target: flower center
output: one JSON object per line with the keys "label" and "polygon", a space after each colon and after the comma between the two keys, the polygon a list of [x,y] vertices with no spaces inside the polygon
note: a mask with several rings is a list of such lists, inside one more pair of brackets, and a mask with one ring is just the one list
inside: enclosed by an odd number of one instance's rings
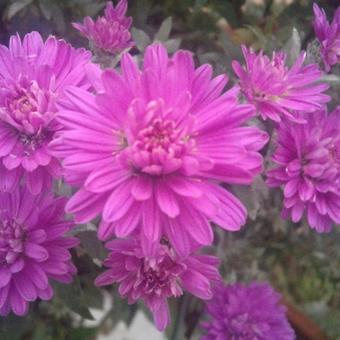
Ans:
{"label": "flower center", "polygon": [[132,107],[129,112],[137,124],[131,132],[131,138],[125,139],[127,146],[125,155],[129,160],[134,169],[148,174],[156,176],[173,173],[181,168],[183,163],[183,157],[195,147],[195,140],[190,136],[190,129],[177,124],[175,115],[173,115],[173,109],[166,109],[162,100],[156,100],[149,103],[146,107],[146,109],[139,112]]}
{"label": "flower center", "polygon": [[172,296],[176,296],[181,295],[182,291],[179,285],[178,277],[183,270],[185,270],[185,265],[180,263],[176,262],[171,251],[167,246],[163,246],[157,259],[153,259],[144,258],[141,262],[138,275],[140,279],[138,284],[145,294],[150,295],[148,294],[159,296],[163,295]]}
{"label": "flower center", "polygon": [[0,266],[6,266],[11,264],[15,262],[17,258],[21,255],[24,250],[25,232],[23,226],[18,223],[15,220],[6,218],[0,221]]}
{"label": "flower center", "polygon": [[47,132],[42,131],[32,135],[21,133],[19,133],[19,139],[22,143],[24,147],[24,153],[27,157],[28,156],[36,150],[40,148],[41,145],[45,142],[47,138],[46,137],[50,134]]}
{"label": "flower center", "polygon": [[9,84],[0,82],[0,92],[4,94],[0,100],[0,121],[6,124],[17,133],[18,139],[23,145],[24,154],[31,154],[34,150],[38,149],[45,140],[50,137],[51,133],[49,133],[47,128],[54,117],[55,108],[54,101],[54,97],[51,93],[40,88],[37,82],[29,80],[25,78],[21,78],[17,83]]}
{"label": "flower center", "polygon": [[226,329],[225,333],[229,335],[231,339],[263,339],[269,327],[266,323],[259,321],[252,320],[248,312],[237,314],[230,318],[226,318],[224,321],[224,325]]}
{"label": "flower center", "polygon": [[152,153],[155,150],[162,150],[163,152],[175,154],[175,153],[179,153],[183,150],[184,146],[183,142],[179,140],[180,135],[179,131],[175,127],[174,122],[169,120],[162,121],[161,119],[157,118],[147,127],[140,131],[138,135],[137,140],[134,145],[140,150]]}
{"label": "flower center", "polygon": [[15,117],[19,119],[19,120],[27,116],[28,113],[33,111],[37,111],[37,103],[36,99],[33,94],[27,91],[22,90],[15,99],[14,97],[12,101],[12,102],[9,103],[9,108]]}

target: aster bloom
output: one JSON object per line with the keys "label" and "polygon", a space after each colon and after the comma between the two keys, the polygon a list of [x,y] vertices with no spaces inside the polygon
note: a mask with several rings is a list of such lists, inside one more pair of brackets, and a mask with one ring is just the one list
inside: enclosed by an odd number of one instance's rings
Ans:
{"label": "aster bloom", "polygon": [[53,177],[59,175],[61,170],[60,164],[49,152],[48,143],[54,138],[54,134],[62,128],[54,119],[57,112],[56,104],[62,95],[65,87],[71,85],[88,88],[90,84],[86,81],[84,67],[90,60],[90,53],[82,49],[76,50],[64,41],[51,36],[44,43],[39,33],[33,32],[26,35],[22,42],[18,35],[10,37],[9,48],[0,44],[0,191],[12,191],[23,177],[31,193],[38,194],[44,188],[49,186]]}
{"label": "aster bloom", "polygon": [[178,297],[182,295],[184,290],[189,292],[202,299],[208,299],[212,298],[211,283],[220,281],[220,277],[217,268],[219,261],[216,257],[207,255],[192,254],[185,258],[180,258],[168,244],[160,244],[155,247],[151,256],[146,256],[142,249],[140,240],[135,238],[131,239],[116,239],[107,243],[107,247],[110,253],[104,264],[109,269],[98,277],[95,282],[97,286],[109,285],[115,282],[119,284],[119,292],[124,298],[128,298],[128,303],[131,304],[141,299],[153,314],[156,326],[160,330],[164,330],[170,321],[167,299],[171,297]]}
{"label": "aster bloom", "polygon": [[340,223],[340,106],[334,112],[328,115],[325,111],[319,111],[309,115],[306,124],[298,125],[288,122],[283,122],[279,127],[277,146],[272,159],[276,163],[276,167],[268,172],[268,184],[273,187],[283,187],[284,203],[283,216],[287,218],[291,216],[293,222],[299,222],[305,213],[310,226],[320,232],[330,231],[333,223]]}
{"label": "aster bloom", "polygon": [[98,17],[95,22],[91,17],[88,16],[84,18],[83,24],[73,23],[73,27],[80,31],[82,35],[88,39],[94,48],[99,49],[111,54],[116,54],[124,50],[133,46],[134,44],[131,38],[130,28],[132,23],[132,17],[125,17],[128,6],[127,0],[120,0],[116,7],[114,7],[111,1],[107,2],[105,10],[105,15],[102,17]]}
{"label": "aster bloom", "polygon": [[313,23],[314,29],[316,36],[320,43],[320,50],[323,61],[325,66],[325,70],[329,72],[332,66],[340,62],[340,6],[336,11],[333,19],[331,23],[328,22],[326,15],[323,9],[320,9],[315,2],[313,6],[314,14],[314,19]]}
{"label": "aster bloom", "polygon": [[238,284],[224,286],[222,285],[217,285],[214,290],[214,297],[207,303],[206,312],[209,320],[202,323],[202,327],[205,331],[205,335],[202,336],[202,340],[279,340],[290,340],[295,339],[294,332],[288,322],[285,315],[285,308],[279,302],[281,296],[267,283],[252,282],[249,286]]}
{"label": "aster bloom", "polygon": [[11,193],[0,193],[0,316],[6,316],[12,311],[17,315],[27,314],[29,302],[39,299],[48,300],[52,298],[53,292],[49,280],[53,279],[63,283],[69,283],[76,272],[76,268],[72,265],[69,249],[77,245],[79,241],[75,238],[63,236],[73,225],[70,221],[63,221],[65,198],[54,199],[51,194],[33,195],[25,188],[19,187]]}
{"label": "aster bloom", "polygon": [[258,54],[242,45],[243,54],[247,65],[243,68],[238,61],[234,60],[232,64],[235,73],[239,79],[242,91],[248,102],[254,105],[263,119],[270,119],[276,122],[280,122],[283,116],[293,121],[303,122],[303,120],[298,118],[298,112],[310,112],[322,108],[323,105],[330,100],[329,96],[322,93],[328,88],[328,85],[316,82],[320,79],[322,73],[316,64],[303,65],[305,58],[305,52],[302,52],[295,62],[292,67],[288,68],[285,64],[286,54],[282,52],[274,52],[271,59],[260,51]]}
{"label": "aster bloom", "polygon": [[89,221],[102,212],[102,222],[99,228],[99,238],[105,240],[113,236],[126,237],[135,230],[141,230],[141,238],[146,246],[159,241],[162,235],[166,237],[181,255],[189,254],[192,242],[209,246],[213,240],[213,233],[209,221],[213,221],[226,230],[238,230],[245,223],[246,210],[240,201],[226,189],[221,186],[219,182],[249,184],[261,170],[263,157],[257,152],[267,141],[267,134],[254,127],[243,126],[244,122],[254,114],[252,106],[237,104],[237,88],[221,94],[228,80],[223,74],[211,80],[212,70],[209,65],[204,65],[195,70],[192,54],[180,50],[170,59],[163,45],[157,44],[147,48],[143,67],[140,71],[129,53],[124,54],[121,64],[122,75],[113,70],[107,70],[97,77],[98,71],[90,73],[98,92],[97,96],[77,88],[67,89],[68,97],[61,103],[59,119],[66,129],[52,145],[60,157],[64,157],[65,178],[69,183],[82,187],[67,203],[67,212],[73,213],[77,222]]}

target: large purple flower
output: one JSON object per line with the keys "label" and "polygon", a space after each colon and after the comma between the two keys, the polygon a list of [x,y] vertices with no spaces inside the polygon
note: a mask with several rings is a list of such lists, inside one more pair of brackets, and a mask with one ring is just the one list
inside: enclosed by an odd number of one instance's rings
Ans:
{"label": "large purple flower", "polygon": [[140,298],[153,313],[156,325],[159,330],[164,330],[170,321],[167,299],[171,297],[178,297],[182,295],[184,290],[189,292],[202,299],[208,299],[212,298],[211,284],[220,280],[217,268],[219,261],[216,257],[207,255],[192,254],[184,258],[179,257],[169,245],[165,244],[160,244],[155,247],[151,255],[146,256],[142,249],[140,240],[136,239],[116,239],[107,243],[107,247],[110,253],[104,264],[109,269],[96,279],[96,285],[101,286],[111,284],[115,282],[119,283],[119,292],[123,297],[128,298],[129,304],[134,303]]}
{"label": "large purple flower", "polygon": [[91,74],[98,92],[96,96],[78,88],[69,89],[67,97],[60,106],[59,120],[67,128],[53,145],[60,155],[67,156],[63,163],[67,182],[82,186],[67,204],[67,211],[74,214],[77,222],[86,222],[102,212],[103,220],[99,228],[99,239],[108,239],[114,234],[119,237],[125,237],[141,227],[141,238],[151,244],[159,241],[163,234],[180,254],[189,254],[192,241],[208,246],[213,240],[213,233],[209,222],[213,221],[228,230],[238,230],[245,222],[246,210],[239,200],[219,183],[249,184],[262,169],[262,156],[257,152],[267,141],[267,134],[254,127],[241,126],[255,113],[250,105],[238,105],[236,88],[222,94],[227,81],[223,74],[211,80],[212,70],[209,65],[204,65],[195,70],[192,54],[180,50],[170,60],[164,47],[160,45],[153,45],[146,50],[143,70],[139,70],[132,57],[128,53],[123,56],[121,65],[122,75],[113,70],[106,70],[97,78],[98,69]]}
{"label": "large purple flower", "polygon": [[42,188],[50,185],[52,177],[59,175],[61,169],[58,161],[49,152],[48,143],[53,139],[55,132],[61,128],[55,119],[56,111],[56,104],[62,95],[65,87],[71,85],[88,88],[89,84],[85,79],[84,65],[90,61],[90,53],[82,49],[76,50],[64,41],[50,36],[44,44],[39,33],[33,32],[26,35],[22,42],[19,36],[12,36],[8,48],[0,44],[0,190],[11,191],[23,177],[31,193],[38,194]]}
{"label": "large purple flower", "polygon": [[295,339],[294,332],[286,319],[285,308],[279,304],[280,295],[274,291],[270,285],[266,283],[253,282],[247,286],[241,284],[237,284],[225,286],[221,285],[217,285],[214,290],[214,298],[207,303],[206,313],[210,320],[202,323],[202,327],[205,331],[205,335],[201,338],[204,340],[291,340]]}
{"label": "large purple flower", "polygon": [[128,5],[127,0],[120,0],[116,7],[114,7],[111,1],[107,2],[104,15],[103,17],[98,17],[94,23],[92,18],[88,16],[84,18],[83,24],[73,23],[73,26],[83,34],[90,42],[94,48],[99,49],[111,54],[116,54],[134,45],[133,41],[131,39],[131,34],[129,30],[132,23],[132,17],[125,17]]}
{"label": "large purple flower", "polygon": [[234,71],[239,78],[242,91],[248,102],[254,105],[263,119],[270,119],[276,122],[280,122],[283,116],[293,121],[302,121],[298,116],[298,112],[310,112],[322,108],[323,104],[330,100],[329,96],[322,93],[328,88],[328,85],[316,82],[320,79],[322,73],[315,64],[303,65],[305,58],[305,52],[301,53],[292,67],[288,68],[285,64],[286,54],[282,52],[276,53],[275,51],[271,59],[260,51],[258,54],[242,45],[243,54],[247,65],[243,68],[237,60],[233,61],[233,67]]}
{"label": "large purple flower", "polygon": [[27,312],[29,302],[39,299],[48,300],[52,298],[53,292],[48,280],[53,279],[65,283],[69,283],[76,272],[75,268],[71,261],[71,255],[68,249],[78,245],[78,240],[72,237],[64,237],[64,233],[72,227],[74,223],[63,220],[65,198],[54,199],[51,194],[32,195],[25,187],[19,187],[11,193],[0,193],[0,315],[5,316],[12,310],[16,315],[23,315]]}
{"label": "large purple flower", "polygon": [[340,6],[336,11],[333,19],[331,23],[328,22],[326,15],[323,9],[320,9],[315,2],[313,6],[314,14],[314,20],[313,24],[315,33],[320,43],[320,50],[325,67],[325,71],[329,72],[332,66],[340,62]]}
{"label": "large purple flower", "polygon": [[284,202],[283,217],[291,216],[293,222],[298,222],[306,212],[309,225],[319,232],[330,231],[333,223],[340,223],[340,106],[334,112],[328,115],[325,111],[319,111],[308,115],[306,124],[301,125],[288,122],[281,123],[278,132],[278,145],[272,160],[278,165],[268,172],[268,184],[275,187],[282,186],[284,195]]}

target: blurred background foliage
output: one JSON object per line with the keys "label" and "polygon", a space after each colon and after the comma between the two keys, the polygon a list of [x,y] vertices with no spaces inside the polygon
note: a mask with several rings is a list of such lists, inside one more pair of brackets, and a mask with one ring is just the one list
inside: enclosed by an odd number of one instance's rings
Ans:
{"label": "blurred background foliage", "polygon": [[[279,219],[282,198],[279,191],[268,191],[262,178],[258,178],[251,188],[234,187],[234,191],[246,204],[249,211],[248,223],[242,231],[237,233],[226,233],[216,228],[216,248],[212,249],[222,260],[221,270],[227,282],[257,280],[269,280],[283,295],[289,311],[289,316],[301,339],[340,339],[340,229],[335,228],[330,234],[318,235],[304,223],[296,225]],[[133,36],[136,44],[131,53],[140,53],[153,41],[161,41],[165,43],[169,51],[173,52],[180,47],[192,50],[198,63],[208,62],[213,65],[216,73],[227,72],[232,81],[231,63],[232,59],[241,59],[240,43],[271,53],[275,49],[284,49],[291,63],[302,49],[307,49],[309,61],[318,62],[312,27],[312,1],[304,0],[129,0],[129,13],[134,19]],[[128,326],[133,319],[139,306],[128,306],[112,288],[104,293],[94,287],[93,281],[100,271],[101,262],[107,252],[96,238],[95,224],[79,225],[74,232],[81,239],[82,244],[73,255],[79,275],[72,285],[55,285],[55,299],[51,302],[38,302],[32,305],[28,316],[24,318],[12,317],[0,318],[0,338],[12,340],[20,339],[53,340],[65,339],[78,340],[94,339],[98,333],[108,332],[122,319]],[[64,38],[76,46],[87,46],[87,41],[79,36],[69,23],[82,20],[85,15],[97,16],[106,4],[104,0],[0,0],[0,43],[7,44],[9,36],[17,32],[22,35],[36,29],[46,38],[50,33]],[[168,331],[169,339],[197,339],[199,335],[197,328],[202,311],[202,302],[187,296],[172,303],[173,314],[173,324]],[[324,78],[330,82],[333,99],[332,106],[339,104],[339,76],[334,75]],[[106,309],[103,317],[98,321],[88,322],[93,318],[93,311],[102,309],[107,299],[114,296],[113,305]],[[331,18],[338,4],[337,0],[317,1]],[[69,194],[62,186],[58,191]],[[270,147],[265,155],[269,159]]]}

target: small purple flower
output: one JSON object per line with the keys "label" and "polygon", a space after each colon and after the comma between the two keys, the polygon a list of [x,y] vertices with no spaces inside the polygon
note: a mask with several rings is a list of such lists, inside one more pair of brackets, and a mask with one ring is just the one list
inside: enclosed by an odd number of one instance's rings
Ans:
{"label": "small purple flower", "polygon": [[315,33],[320,43],[320,51],[322,56],[326,71],[329,72],[332,66],[340,62],[340,7],[338,7],[331,23],[328,22],[325,12],[322,8],[321,10],[315,2],[313,6],[314,14],[314,20],[313,24]]}
{"label": "small purple flower", "polygon": [[286,318],[284,306],[280,305],[279,301],[282,297],[267,283],[252,282],[248,287],[242,284],[226,285],[228,286],[218,285],[214,290],[214,298],[207,303],[206,312],[209,320],[202,323],[202,327],[205,331],[205,335],[202,336],[202,340],[289,340],[296,339],[293,331]]}
{"label": "small purple flower", "polygon": [[124,53],[121,63],[121,72],[106,70],[101,74],[94,71],[91,78],[97,91],[96,95],[74,87],[69,89],[67,98],[59,107],[62,112],[58,118],[65,128],[59,139],[52,143],[63,160],[66,181],[81,188],[67,203],[67,211],[74,214],[77,222],[89,221],[101,213],[103,218],[98,231],[99,239],[106,240],[113,236],[126,237],[136,230],[150,245],[165,236],[181,255],[189,254],[192,242],[209,246],[214,239],[210,221],[228,230],[239,230],[246,220],[246,209],[236,197],[219,183],[224,182],[230,184],[249,184],[262,168],[262,156],[258,152],[268,140],[267,134],[255,127],[246,126],[245,122],[255,114],[252,105],[239,105],[235,88],[223,93],[227,80],[225,74],[212,79],[212,68],[207,64],[195,69],[192,53],[178,50],[171,59],[162,45],[156,44],[146,48],[143,68],[139,68],[130,54]]}
{"label": "small purple flower", "polygon": [[83,24],[73,23],[73,27],[80,31],[82,35],[89,39],[90,43],[97,49],[99,49],[111,54],[116,54],[124,50],[133,46],[134,44],[131,38],[130,28],[132,23],[132,18],[125,16],[127,10],[128,4],[126,0],[120,0],[116,7],[114,7],[111,1],[107,2],[105,10],[105,15],[102,17],[98,17],[95,23],[92,18],[88,16],[84,18]]}
{"label": "small purple flower", "polygon": [[306,124],[296,124],[286,121],[281,123],[278,132],[278,145],[272,159],[278,165],[268,172],[268,185],[275,187],[283,187],[284,201],[283,217],[291,216],[293,222],[298,222],[306,212],[308,222],[310,226],[320,232],[330,231],[333,223],[340,223],[340,106],[334,112],[328,115],[325,111],[319,111],[308,115]]}
{"label": "small purple flower", "polygon": [[72,85],[84,88],[89,88],[89,84],[85,79],[85,71],[84,67],[89,61],[91,57],[90,53],[82,49],[76,50],[64,41],[51,36],[44,43],[39,33],[33,32],[26,35],[22,42],[18,35],[11,37],[8,48],[0,44],[0,191],[11,191],[23,178],[31,192],[38,195],[44,186],[44,189],[51,185],[52,178],[60,175],[61,167],[57,159],[50,154],[48,144],[54,137],[56,132],[61,129],[61,125],[54,119],[57,112],[56,104],[62,95],[65,87]]}
{"label": "small purple flower", "polygon": [[124,298],[128,298],[128,303],[131,304],[141,299],[151,311],[153,313],[156,325],[159,330],[164,330],[170,321],[167,299],[173,297],[178,297],[182,295],[185,290],[202,299],[208,299],[212,298],[211,283],[221,280],[217,268],[219,261],[216,257],[207,255],[192,254],[184,258],[180,258],[171,247],[166,244],[158,244],[153,250],[153,254],[146,256],[142,249],[140,240],[136,239],[116,239],[106,244],[110,252],[108,258],[103,262],[109,269],[96,279],[96,285],[101,286],[111,284],[115,282],[119,284],[119,292]]}
{"label": "small purple flower", "polygon": [[34,301],[39,298],[45,300],[51,300],[53,292],[48,280],[52,279],[64,283],[70,283],[77,269],[72,265],[69,249],[76,246],[79,241],[75,238],[62,236],[73,227],[73,223],[63,220],[65,199],[61,198],[56,199],[50,194],[41,193],[34,196],[24,187],[18,187],[11,193],[0,193],[0,316],[6,316],[12,311],[19,316],[27,313],[29,302]]}
{"label": "small purple flower", "polygon": [[301,53],[292,67],[288,68],[285,64],[286,54],[282,52],[276,53],[275,51],[271,59],[260,51],[258,54],[242,45],[243,54],[247,65],[243,68],[238,61],[234,60],[232,64],[234,71],[239,78],[240,82],[240,87],[248,102],[254,105],[263,119],[270,119],[276,122],[280,122],[283,117],[296,121],[302,122],[303,120],[298,118],[298,112],[311,112],[322,107],[327,102],[331,99],[323,93],[329,86],[321,83],[316,83],[320,78],[322,73],[315,64],[303,65],[305,58],[305,52]]}

